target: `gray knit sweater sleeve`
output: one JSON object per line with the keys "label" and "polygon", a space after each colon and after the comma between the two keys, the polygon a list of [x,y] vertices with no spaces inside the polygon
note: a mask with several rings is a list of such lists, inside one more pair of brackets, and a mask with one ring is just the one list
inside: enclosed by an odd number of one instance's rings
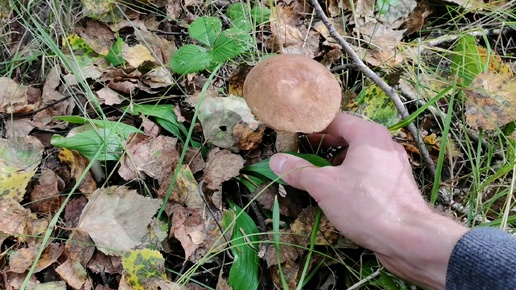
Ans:
{"label": "gray knit sweater sleeve", "polygon": [[450,290],[461,289],[516,289],[516,238],[508,234],[497,229],[484,227],[478,227],[465,234],[458,242],[454,248],[451,255],[447,271],[446,284],[446,289]]}

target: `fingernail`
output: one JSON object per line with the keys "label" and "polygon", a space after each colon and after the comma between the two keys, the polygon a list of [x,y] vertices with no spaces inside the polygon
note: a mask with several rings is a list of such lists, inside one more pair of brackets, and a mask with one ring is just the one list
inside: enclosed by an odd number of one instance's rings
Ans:
{"label": "fingernail", "polygon": [[287,159],[288,158],[284,155],[282,154],[276,154],[271,157],[269,164],[271,170],[277,174],[281,173],[282,168]]}

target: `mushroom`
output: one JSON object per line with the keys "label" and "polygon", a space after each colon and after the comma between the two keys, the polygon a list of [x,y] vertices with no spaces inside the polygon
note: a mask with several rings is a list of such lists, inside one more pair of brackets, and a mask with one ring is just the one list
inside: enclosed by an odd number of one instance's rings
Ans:
{"label": "mushroom", "polygon": [[[277,132],[276,148],[279,152],[292,151],[297,151],[297,133],[310,133],[319,132],[325,129],[340,110],[341,102],[341,88],[335,77],[320,63],[308,57],[300,55],[284,54],[268,58],[260,62],[250,71],[245,80],[243,90],[245,99],[253,114],[262,122]],[[285,140],[292,140],[285,143],[295,144],[295,148],[281,148]]]}

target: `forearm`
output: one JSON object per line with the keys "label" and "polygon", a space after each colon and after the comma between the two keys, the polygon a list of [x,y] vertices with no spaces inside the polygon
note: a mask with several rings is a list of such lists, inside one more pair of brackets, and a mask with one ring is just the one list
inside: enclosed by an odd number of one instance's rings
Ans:
{"label": "forearm", "polygon": [[386,254],[380,253],[376,253],[382,264],[391,272],[403,278],[413,282],[427,289],[445,289],[446,275],[449,261],[452,251],[459,240],[469,229],[446,217],[433,213],[424,215],[414,216],[413,220],[407,223],[397,231],[388,233],[388,239],[391,244],[391,252]]}

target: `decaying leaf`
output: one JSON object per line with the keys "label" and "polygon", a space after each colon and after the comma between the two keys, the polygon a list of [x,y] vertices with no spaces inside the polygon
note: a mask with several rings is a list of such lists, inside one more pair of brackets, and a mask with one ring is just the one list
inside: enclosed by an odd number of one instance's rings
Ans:
{"label": "decaying leaf", "polygon": [[[179,170],[175,185],[170,196],[168,200],[173,201],[182,205],[185,205],[190,208],[201,208],[204,206],[204,202],[199,192],[199,187],[198,183],[187,165],[182,165]],[[163,183],[160,187],[158,194],[160,197],[164,198],[169,188],[172,177],[171,175],[170,178]]]}
{"label": "decaying leaf", "polygon": [[33,102],[40,100],[31,100],[28,95],[28,87],[17,83],[13,80],[9,78],[5,77],[0,77],[0,86],[3,90],[0,90],[0,113],[24,113],[32,111],[37,108],[38,104]]}
{"label": "decaying leaf", "polygon": [[[305,250],[298,245],[305,246],[305,245],[299,243],[298,237],[289,230],[280,230],[280,249],[279,253],[277,252],[275,247],[272,243],[267,246],[266,252],[264,258],[267,263],[267,266],[270,267],[278,264],[278,254],[280,259],[280,263],[291,263],[295,261]],[[274,239],[272,234],[269,234],[269,240],[273,241]]]}
{"label": "decaying leaf", "polygon": [[88,277],[86,270],[82,264],[71,259],[67,259],[64,263],[60,264],[55,270],[60,277],[69,285],[74,289],[80,289],[85,284]]}
{"label": "decaying leaf", "polygon": [[[16,273],[23,273],[31,267],[34,262],[38,252],[41,245],[37,245],[33,246],[19,249],[10,255],[9,264],[10,268],[9,270]],[[39,258],[36,263],[35,273],[42,271],[55,262],[56,262],[63,252],[64,246],[60,245],[56,243],[50,243],[45,249],[42,254]]]}
{"label": "decaying leaf", "polygon": [[251,150],[256,148],[261,141],[265,129],[264,125],[255,119],[244,99],[233,96],[226,97],[206,98],[201,105],[199,111],[199,119],[203,127],[203,133],[205,138],[210,142],[219,147],[235,151],[242,150]]}
{"label": "decaying leaf", "polygon": [[99,189],[92,193],[86,206],[83,211],[78,228],[88,233],[96,245],[99,250],[109,255],[120,255],[123,251],[128,251],[138,246],[142,243],[143,238],[148,232],[147,227],[151,221],[152,217],[161,205],[162,201],[141,196],[135,191],[122,186],[111,186],[111,187]]}
{"label": "decaying leaf", "polygon": [[35,173],[38,166],[41,161],[43,150],[43,146],[37,138],[31,136],[27,136],[22,138],[4,139],[0,139],[0,199],[13,199],[17,201],[21,201],[25,193],[25,189]]}
{"label": "decaying leaf", "polygon": [[133,287],[133,289],[139,290],[150,289],[158,289],[159,281],[166,280],[165,261],[160,252],[148,249],[142,249],[140,250],[132,250],[124,253],[122,260],[125,275],[124,276],[129,285]]}
{"label": "decaying leaf", "polygon": [[466,91],[467,98],[466,103],[466,120],[469,125],[476,129],[482,128],[488,130],[493,130],[500,126],[504,125],[516,119],[516,95],[513,93],[516,92],[516,80],[509,74],[502,74],[490,72],[485,72],[477,75],[477,77],[473,80],[471,89]]}
{"label": "decaying leaf", "polygon": [[130,47],[126,44],[125,43],[122,49],[123,58],[126,60],[129,65],[133,67],[137,67],[146,61],[156,62],[155,61],[155,60],[148,48],[140,44]]}
{"label": "decaying leaf", "polygon": [[243,167],[245,161],[240,155],[234,154],[227,150],[221,150],[218,148],[214,148],[216,149],[211,150],[208,156],[206,168],[204,172],[203,180],[206,184],[209,189],[216,190],[221,186],[222,182],[229,180],[234,177],[239,175],[240,171]]}
{"label": "decaying leaf", "polygon": [[[65,163],[69,166],[70,170],[71,177],[75,178],[76,181],[79,181],[90,161],[85,157],[77,151],[68,149],[63,147],[59,152],[58,158],[59,158],[61,162]],[[80,184],[78,188],[80,192],[87,193],[91,193],[97,188],[97,184],[90,170],[85,175]]]}
{"label": "decaying leaf", "polygon": [[179,205],[174,205],[173,207],[172,226],[169,234],[179,240],[185,252],[185,260],[189,260],[195,263],[201,259],[207,252],[207,250],[211,249],[216,241],[222,233],[214,219],[203,210],[186,208]]}
{"label": "decaying leaf", "polygon": [[60,192],[64,187],[64,181],[52,170],[46,168],[43,169],[39,178],[38,183],[30,193],[30,198],[31,202],[30,207],[32,211],[38,212],[42,213],[53,212],[57,211],[61,205],[61,202],[64,197],[60,197]]}
{"label": "decaying leaf", "polygon": [[95,248],[94,244],[90,237],[85,231],[75,230],[70,236],[65,245],[65,252],[68,259],[74,262],[79,262],[81,265],[86,266],[94,254]]}
{"label": "decaying leaf", "polygon": [[105,87],[95,92],[98,97],[101,101],[103,103],[110,106],[117,104],[121,104],[124,100],[120,97],[118,93],[111,89],[107,87]]}
{"label": "decaying leaf", "polygon": [[177,139],[175,138],[164,136],[153,137],[142,134],[132,134],[125,143],[126,153],[122,159],[119,171],[120,176],[126,180],[130,180],[143,178],[143,174],[156,179],[161,185],[170,179],[179,159],[179,155],[176,149]]}
{"label": "decaying leaf", "polygon": [[[310,238],[312,230],[314,225],[317,208],[312,206],[306,208],[301,212],[297,218],[291,225],[291,230],[293,234],[298,235],[298,240],[301,245],[308,245],[310,242]],[[337,241],[340,235],[336,228],[332,225],[324,214],[320,218],[319,231],[316,240],[315,245],[330,245]]]}
{"label": "decaying leaf", "polygon": [[23,208],[19,203],[12,199],[0,199],[0,242],[9,237],[17,237],[19,241],[27,241],[40,234],[48,227],[48,221],[42,218],[38,220],[36,214],[30,212],[30,210]]}

